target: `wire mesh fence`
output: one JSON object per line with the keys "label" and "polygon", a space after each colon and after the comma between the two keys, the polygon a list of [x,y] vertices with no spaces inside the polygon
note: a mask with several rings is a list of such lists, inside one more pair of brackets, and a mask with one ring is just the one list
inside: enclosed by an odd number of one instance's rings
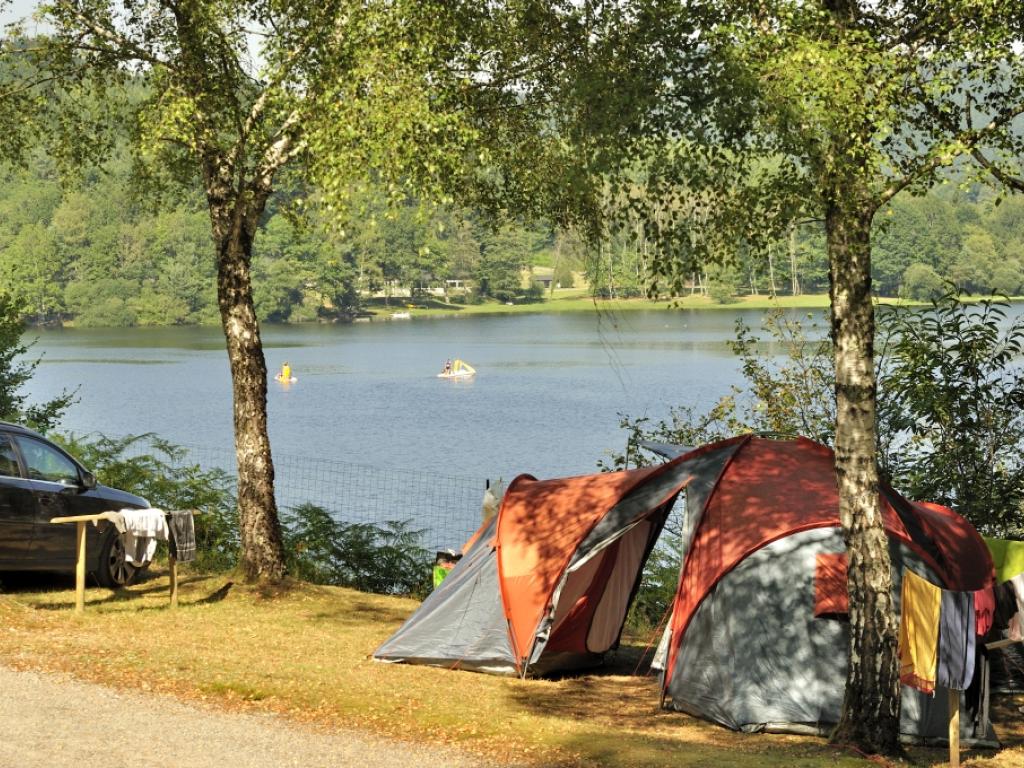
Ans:
{"label": "wire mesh fence", "polygon": [[[411,529],[421,532],[421,544],[428,549],[458,548],[479,527],[483,495],[488,483],[485,479],[453,476],[424,471],[376,467],[329,459],[274,453],[276,499],[280,509],[291,509],[307,503],[323,507],[336,519],[348,523],[381,523],[387,521],[408,521]],[[179,444],[187,453],[170,462],[179,465],[198,465],[205,470],[218,468],[226,471],[233,481],[237,472],[234,451],[189,444]],[[150,450],[144,443],[129,449],[141,453]]]}

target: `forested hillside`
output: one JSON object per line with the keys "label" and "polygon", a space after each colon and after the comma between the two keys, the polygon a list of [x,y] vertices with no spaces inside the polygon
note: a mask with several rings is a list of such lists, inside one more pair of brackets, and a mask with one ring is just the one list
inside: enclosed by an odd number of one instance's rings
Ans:
{"label": "forested hillside", "polygon": [[[422,208],[414,202],[393,210],[371,191],[358,195],[346,224],[329,226],[310,214],[298,215],[300,191],[284,196],[289,205],[269,211],[256,244],[254,265],[257,307],[263,320],[289,322],[351,317],[367,300],[409,295],[459,301],[539,299],[542,293],[523,279],[524,270],[538,267],[565,288],[572,285],[573,273],[584,273],[592,290],[602,296],[636,296],[643,290],[647,250],[641,227],[588,252],[577,237],[542,224],[508,223],[498,228],[470,211]],[[0,185],[0,279],[25,305],[29,322],[119,326],[216,322],[214,258],[203,199],[147,202],[129,186],[130,162],[125,156],[71,185],[61,184],[50,163],[42,157],[25,170],[7,172]],[[1012,197],[999,203],[987,190],[964,192],[951,188],[924,198],[898,197],[884,217],[874,248],[875,288],[880,295],[925,298],[949,279],[968,292],[1020,294],[1024,283],[1024,201]],[[721,299],[749,293],[810,293],[827,291],[827,274],[821,223],[807,221],[773,249],[771,257],[745,260],[693,276],[694,289]]]}

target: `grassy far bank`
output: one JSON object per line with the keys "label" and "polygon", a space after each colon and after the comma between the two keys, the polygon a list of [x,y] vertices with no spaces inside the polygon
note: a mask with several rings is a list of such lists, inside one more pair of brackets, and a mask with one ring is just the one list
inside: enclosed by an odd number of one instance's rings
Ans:
{"label": "grassy far bank", "polygon": [[[459,304],[454,299],[448,304],[441,300],[394,298],[385,306],[383,299],[374,299],[365,304],[365,308],[374,320],[389,320],[395,312],[408,312],[411,318],[475,315],[556,313],[561,312],[610,312],[685,310],[734,311],[741,310],[767,310],[775,308],[817,310],[826,310],[829,306],[828,294],[806,294],[798,296],[780,296],[773,298],[767,295],[738,297],[730,303],[720,303],[708,297],[695,295],[668,300],[654,300],[643,298],[613,299],[595,299],[584,289],[563,289],[539,302],[504,304],[497,302],[487,302],[479,304]],[[877,300],[882,304],[916,306],[924,306],[924,302],[882,297]],[[964,296],[963,301],[970,302],[990,298],[986,296]],[[1024,297],[1013,297],[1010,302],[1024,301]]]}
{"label": "grassy far bank", "polygon": [[[185,575],[180,609],[167,609],[167,580],[159,574],[121,594],[90,589],[84,616],[72,614],[74,595],[69,582],[41,586],[30,581],[0,596],[0,663],[13,667],[61,671],[108,685],[150,690],[233,709],[275,712],[318,726],[355,728],[423,743],[453,745],[478,755],[539,766],[726,766],[766,768],[869,765],[873,763],[814,738],[736,733],[681,714],[659,710],[656,679],[632,675],[637,653],[623,652],[617,671],[556,680],[516,680],[432,668],[374,663],[368,655],[415,609],[416,601],[302,584],[272,596],[217,576]],[[1017,768],[1024,763],[1024,723],[1016,709],[1024,700],[1001,700],[992,718],[1007,747],[999,752],[965,752],[965,765],[989,768]],[[915,765],[942,766],[945,751],[914,749],[911,756]]]}
{"label": "grassy far bank", "polygon": [[392,299],[387,306],[379,299],[375,299],[365,305],[366,312],[372,313],[374,319],[389,319],[394,312],[409,312],[411,318],[477,315],[555,313],[566,312],[604,312],[657,311],[676,309],[705,309],[709,310],[766,309],[774,307],[825,309],[828,305],[828,297],[824,295],[807,295],[772,299],[767,296],[744,297],[732,303],[720,304],[706,297],[697,296],[668,300],[652,300],[644,298],[609,299],[595,299],[584,289],[557,290],[554,296],[536,302],[505,304],[497,302],[488,302],[477,304],[458,304],[454,299],[447,305],[441,300]]}
{"label": "grassy far bank", "polygon": [[[830,306],[828,294],[804,294],[797,296],[742,296],[723,304],[709,297],[697,295],[657,300],[642,298],[605,299],[592,297],[586,288],[557,289],[553,295],[546,293],[543,299],[531,302],[507,303],[491,300],[475,304],[461,304],[455,296],[448,302],[438,298],[393,297],[388,300],[378,297],[363,300],[357,319],[375,321],[490,315],[538,314],[551,313],[614,313],[638,311],[700,310],[734,312],[741,310],[765,311],[778,308],[824,312]],[[909,306],[924,306],[926,302],[879,296],[878,304]],[[990,296],[965,296],[961,300],[971,302],[994,298]],[[1024,302],[1024,297],[1010,297],[1010,303]],[[65,327],[76,327],[73,319],[64,322]],[[394,318],[395,313],[408,313],[409,317]]]}

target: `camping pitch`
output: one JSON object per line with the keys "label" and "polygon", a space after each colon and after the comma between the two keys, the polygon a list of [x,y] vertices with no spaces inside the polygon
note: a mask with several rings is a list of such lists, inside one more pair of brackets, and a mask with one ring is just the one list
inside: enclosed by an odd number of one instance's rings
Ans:
{"label": "camping pitch", "polygon": [[[655,664],[662,671],[663,705],[742,730],[825,731],[838,720],[845,681],[848,639],[844,546],[838,519],[838,497],[831,450],[806,439],[774,440],[745,436],[687,451],[658,467],[549,481],[520,476],[509,488],[497,515],[468,542],[463,559],[406,623],[374,655],[378,659],[527,675],[561,671],[600,661],[602,654],[616,646],[645,562],[679,493],[686,489],[679,546],[683,556],[678,590]],[[993,564],[983,541],[968,522],[943,506],[912,503],[885,487],[880,498],[892,556],[896,604],[905,567],[950,590],[977,590],[993,583]],[[902,731],[911,739],[942,739],[947,729],[946,696],[929,697],[904,687]],[[982,706],[987,694],[977,686],[963,697],[962,739],[989,742],[995,739]]]}

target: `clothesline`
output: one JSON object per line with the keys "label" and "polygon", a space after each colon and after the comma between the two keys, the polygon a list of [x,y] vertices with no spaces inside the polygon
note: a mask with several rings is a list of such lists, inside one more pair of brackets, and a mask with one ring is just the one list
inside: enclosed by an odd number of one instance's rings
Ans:
{"label": "clothesline", "polygon": [[[116,511],[110,510],[98,513],[51,518],[50,523],[55,524],[76,523],[76,613],[84,612],[84,596],[86,569],[86,546],[85,527],[88,522],[98,526],[100,521],[110,522],[127,539],[129,529],[141,532],[140,521],[146,521],[153,526],[153,543],[146,542],[141,556],[149,555],[148,559],[133,562],[149,562],[155,550],[155,538],[162,535],[169,544],[170,605],[177,608],[178,594],[177,564],[180,555],[189,560],[194,559],[195,553],[194,516],[199,510],[173,510],[168,512],[153,508],[144,510],[124,509]],[[162,528],[155,522],[158,517],[164,523]],[[141,555],[136,548],[133,555]],[[138,547],[137,539],[132,546]],[[172,535],[172,529],[179,535]],[[126,541],[126,557],[128,547]]]}

